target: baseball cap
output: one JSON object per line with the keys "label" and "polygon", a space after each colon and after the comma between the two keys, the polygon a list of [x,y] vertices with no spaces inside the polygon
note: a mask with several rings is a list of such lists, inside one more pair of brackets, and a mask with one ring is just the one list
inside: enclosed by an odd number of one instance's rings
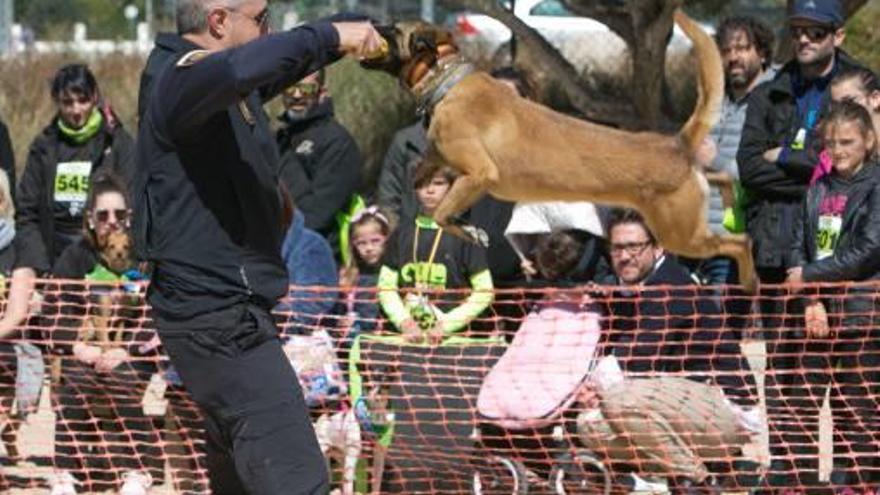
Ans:
{"label": "baseball cap", "polygon": [[839,0],[796,0],[789,18],[790,21],[799,19],[806,20],[825,25],[843,26],[844,22]]}

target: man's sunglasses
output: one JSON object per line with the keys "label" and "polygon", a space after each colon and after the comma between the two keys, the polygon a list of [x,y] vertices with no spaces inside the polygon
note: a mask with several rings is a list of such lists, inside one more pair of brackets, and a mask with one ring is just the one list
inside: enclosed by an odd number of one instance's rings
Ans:
{"label": "man's sunglasses", "polygon": [[302,96],[309,97],[313,96],[319,93],[321,88],[320,84],[316,82],[300,82],[290,87],[286,92],[287,96],[292,98],[296,96],[295,93],[298,91]]}
{"label": "man's sunglasses", "polygon": [[791,27],[790,32],[791,36],[794,40],[798,40],[805,34],[809,40],[814,42],[821,41],[827,38],[834,30],[833,28],[824,26],[808,26],[804,27],[799,26],[795,27]]}
{"label": "man's sunglasses", "polygon": [[238,13],[251,20],[256,24],[258,28],[262,30],[266,30],[269,25],[270,15],[270,11],[268,6],[255,15],[256,16],[251,16],[243,13],[238,9],[229,7],[225,7],[226,10]]}
{"label": "man's sunglasses", "polygon": [[104,209],[100,210],[96,210],[94,213],[94,216],[97,222],[102,223],[108,223],[111,214],[113,215],[118,223],[125,223],[130,217],[130,210],[126,209],[117,209],[109,210]]}

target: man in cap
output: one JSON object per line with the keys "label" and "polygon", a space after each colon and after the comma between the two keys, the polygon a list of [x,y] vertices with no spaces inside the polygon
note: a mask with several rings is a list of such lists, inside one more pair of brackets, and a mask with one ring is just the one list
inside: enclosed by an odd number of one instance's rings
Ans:
{"label": "man in cap", "polygon": [[[836,73],[859,65],[840,49],[845,37],[844,20],[838,0],[796,0],[789,16],[789,30],[794,58],[782,67],[775,79],[760,86],[751,95],[737,158],[741,182],[749,197],[745,207],[746,229],[753,241],[753,253],[759,277],[762,283],[776,284],[784,282],[793,262],[792,237],[793,225],[815,166],[821,145],[816,128],[830,101],[829,84]],[[788,315],[802,314],[802,309],[786,305],[784,294],[778,291],[763,290],[761,308],[763,328],[768,343],[770,382],[776,384],[769,396],[777,399],[780,393],[790,401],[770,400],[771,444],[776,475],[770,479],[786,487],[796,483],[793,470],[811,472],[814,481],[816,457],[811,438],[801,423],[776,419],[794,412],[784,409],[797,407],[797,398],[805,389],[805,380],[796,356],[802,352],[804,333]],[[813,483],[800,476],[800,484]],[[804,445],[813,454],[805,456]]]}

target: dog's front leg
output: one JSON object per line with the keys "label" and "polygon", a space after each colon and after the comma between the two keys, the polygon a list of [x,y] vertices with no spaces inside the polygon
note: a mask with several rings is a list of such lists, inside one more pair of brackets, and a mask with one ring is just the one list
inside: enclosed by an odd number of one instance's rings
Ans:
{"label": "dog's front leg", "polygon": [[480,243],[485,243],[473,228],[455,220],[457,216],[467,210],[485,194],[484,183],[467,174],[458,178],[438,206],[434,214],[434,219],[445,229],[452,234],[470,241]]}

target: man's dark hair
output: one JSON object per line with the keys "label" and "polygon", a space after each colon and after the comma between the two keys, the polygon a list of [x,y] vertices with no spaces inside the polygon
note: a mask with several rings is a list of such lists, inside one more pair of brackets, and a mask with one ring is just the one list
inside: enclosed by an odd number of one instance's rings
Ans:
{"label": "man's dark hair", "polygon": [[574,270],[584,254],[586,244],[579,238],[568,231],[555,231],[540,240],[536,246],[534,258],[538,269],[544,278],[548,280],[557,280],[566,276]]}
{"label": "man's dark hair", "polygon": [[64,93],[69,92],[86,96],[90,98],[98,95],[98,84],[93,74],[85,64],[69,64],[59,69],[56,73],[51,83],[51,95],[53,99],[57,101]]}
{"label": "man's dark hair", "polygon": [[718,27],[715,36],[716,42],[720,49],[736,32],[743,32],[749,41],[755,48],[757,52],[763,59],[762,69],[767,69],[772,62],[774,39],[774,33],[764,23],[751,16],[733,16],[723,19]]}
{"label": "man's dark hair", "polygon": [[606,227],[606,231],[610,239],[611,232],[614,227],[624,224],[637,224],[643,227],[651,244],[656,246],[657,242],[655,237],[646,223],[642,215],[633,209],[623,208],[616,208],[610,212]]}

